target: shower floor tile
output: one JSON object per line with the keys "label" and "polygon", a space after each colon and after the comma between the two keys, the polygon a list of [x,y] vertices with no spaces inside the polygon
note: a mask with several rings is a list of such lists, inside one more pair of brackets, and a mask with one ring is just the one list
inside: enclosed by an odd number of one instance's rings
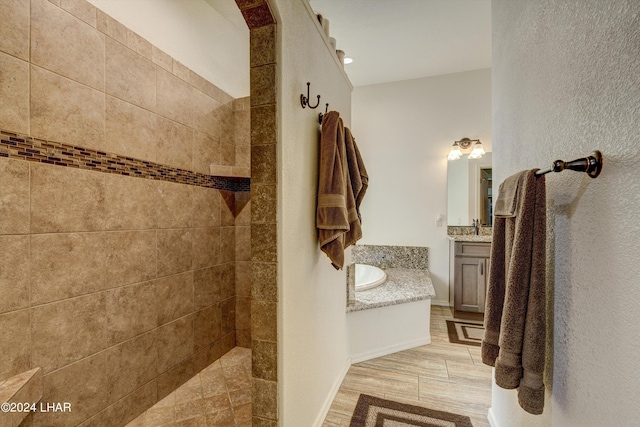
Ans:
{"label": "shower floor tile", "polygon": [[204,369],[176,390],[128,424],[126,427],[185,427],[189,426],[198,427],[251,427],[251,349],[235,347],[215,362]]}

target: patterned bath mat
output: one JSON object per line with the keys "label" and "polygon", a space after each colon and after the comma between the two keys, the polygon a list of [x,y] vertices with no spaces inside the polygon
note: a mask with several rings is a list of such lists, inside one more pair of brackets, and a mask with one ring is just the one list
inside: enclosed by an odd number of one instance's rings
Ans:
{"label": "patterned bath mat", "polygon": [[449,340],[451,343],[464,344],[474,346],[481,346],[481,342],[484,334],[484,329],[483,324],[479,323],[464,322],[455,320],[454,321],[446,320]]}
{"label": "patterned bath mat", "polygon": [[396,402],[367,395],[361,393],[349,427],[445,427],[473,427],[469,417]]}

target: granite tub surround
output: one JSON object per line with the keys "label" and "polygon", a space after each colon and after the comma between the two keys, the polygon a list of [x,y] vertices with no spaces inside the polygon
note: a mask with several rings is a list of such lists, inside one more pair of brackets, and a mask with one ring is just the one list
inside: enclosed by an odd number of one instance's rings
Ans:
{"label": "granite tub surround", "polygon": [[[355,245],[352,250],[352,258],[353,264],[348,267],[347,274],[347,299],[348,303],[347,312],[357,311],[386,306],[424,300],[436,295],[428,269],[429,252],[427,247],[368,245]],[[369,290],[355,292],[354,264],[367,264],[384,269],[387,275],[387,279],[382,285]]]}
{"label": "granite tub surround", "polygon": [[360,245],[358,244],[353,246],[352,253],[352,259],[355,264],[367,264],[382,268],[394,268],[417,269],[427,270],[429,263],[429,252],[427,247],[401,246],[369,245]]}
{"label": "granite tub surround", "polygon": [[400,268],[386,268],[387,279],[383,284],[370,290],[355,292],[355,298],[352,304],[348,305],[347,312],[351,312],[407,303],[429,299],[435,296],[435,290],[428,270]]}

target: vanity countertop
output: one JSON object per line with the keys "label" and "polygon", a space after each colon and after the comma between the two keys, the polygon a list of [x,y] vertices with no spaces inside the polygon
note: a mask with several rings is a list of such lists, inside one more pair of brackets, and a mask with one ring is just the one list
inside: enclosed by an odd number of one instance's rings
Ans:
{"label": "vanity countertop", "polygon": [[355,303],[347,307],[346,311],[350,312],[400,304],[428,299],[435,296],[435,292],[430,275],[428,270],[420,269],[394,268],[385,269],[387,276],[385,283],[375,288],[364,291],[359,291],[355,293]]}
{"label": "vanity countertop", "polygon": [[486,242],[491,243],[492,239],[492,235],[448,235],[449,239],[456,242]]}

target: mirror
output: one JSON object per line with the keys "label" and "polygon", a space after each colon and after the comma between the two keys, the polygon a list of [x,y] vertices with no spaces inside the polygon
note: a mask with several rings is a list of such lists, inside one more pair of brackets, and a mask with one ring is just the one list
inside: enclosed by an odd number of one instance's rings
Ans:
{"label": "mirror", "polygon": [[481,224],[492,226],[493,203],[492,194],[493,190],[492,173],[492,152],[487,152],[481,159],[471,160],[464,156],[458,160],[448,161],[447,176],[447,195],[448,199],[447,216],[447,226],[471,226],[473,219],[480,219]]}

